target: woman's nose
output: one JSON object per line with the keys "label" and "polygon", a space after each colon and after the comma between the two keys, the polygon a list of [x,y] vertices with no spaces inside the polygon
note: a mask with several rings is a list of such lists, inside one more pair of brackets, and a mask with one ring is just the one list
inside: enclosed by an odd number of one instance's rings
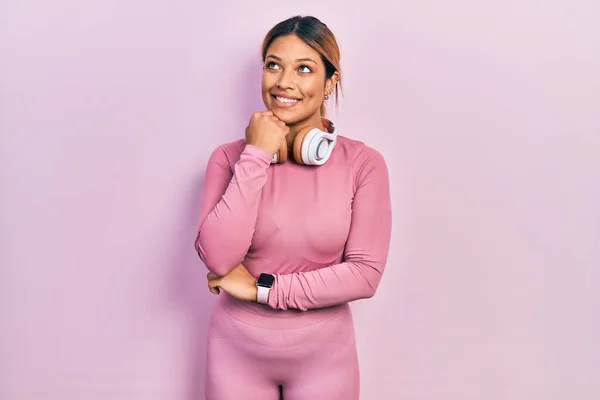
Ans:
{"label": "woman's nose", "polygon": [[283,89],[292,88],[294,85],[294,80],[293,73],[294,72],[290,71],[283,70],[280,75],[277,83],[279,87]]}

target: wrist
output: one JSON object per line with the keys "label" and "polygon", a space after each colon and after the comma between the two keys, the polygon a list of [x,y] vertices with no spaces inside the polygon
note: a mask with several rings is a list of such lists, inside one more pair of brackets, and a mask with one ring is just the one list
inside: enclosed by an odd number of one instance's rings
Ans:
{"label": "wrist", "polygon": [[273,287],[275,280],[274,275],[265,273],[261,273],[256,281],[256,301],[261,304],[268,304],[269,300],[270,293]]}

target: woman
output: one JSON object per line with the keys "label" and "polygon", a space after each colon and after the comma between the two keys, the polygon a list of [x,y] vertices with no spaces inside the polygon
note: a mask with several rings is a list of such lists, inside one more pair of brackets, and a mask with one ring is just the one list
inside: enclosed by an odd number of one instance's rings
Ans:
{"label": "woman", "polygon": [[391,230],[391,209],[387,166],[379,152],[358,141],[339,135],[333,123],[325,117],[325,101],[341,84],[340,54],[336,39],[328,27],[316,18],[296,16],[277,24],[265,37],[262,48],[263,70],[261,89],[266,110],[252,115],[244,139],[220,145],[212,154],[208,162],[195,247],[207,267],[209,289],[219,297],[211,318],[207,351],[206,400],[278,399],[281,391],[286,400],[359,399],[359,372],[352,315],[348,302],[373,296],[380,281],[387,259]]}

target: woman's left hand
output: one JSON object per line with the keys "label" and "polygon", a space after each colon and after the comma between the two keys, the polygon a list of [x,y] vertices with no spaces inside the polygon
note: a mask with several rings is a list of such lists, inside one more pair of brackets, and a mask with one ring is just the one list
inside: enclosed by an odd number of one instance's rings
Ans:
{"label": "woman's left hand", "polygon": [[219,294],[221,289],[237,299],[245,301],[256,301],[258,289],[256,285],[257,277],[252,276],[245,266],[243,264],[239,264],[225,275],[221,277],[212,272],[207,273],[208,285],[209,289],[212,293]]}

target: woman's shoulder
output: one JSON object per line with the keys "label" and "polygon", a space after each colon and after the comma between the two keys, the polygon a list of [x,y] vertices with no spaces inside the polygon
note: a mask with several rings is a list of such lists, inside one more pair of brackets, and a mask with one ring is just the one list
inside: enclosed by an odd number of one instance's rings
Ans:
{"label": "woman's shoulder", "polygon": [[366,165],[379,165],[385,167],[386,163],[385,159],[381,151],[363,141],[344,136],[338,135],[336,146],[341,148],[342,152],[355,167],[363,167]]}
{"label": "woman's shoulder", "polygon": [[215,162],[222,164],[234,165],[239,159],[244,149],[246,144],[245,139],[239,139],[223,143],[217,146],[213,149],[210,157],[210,161]]}

